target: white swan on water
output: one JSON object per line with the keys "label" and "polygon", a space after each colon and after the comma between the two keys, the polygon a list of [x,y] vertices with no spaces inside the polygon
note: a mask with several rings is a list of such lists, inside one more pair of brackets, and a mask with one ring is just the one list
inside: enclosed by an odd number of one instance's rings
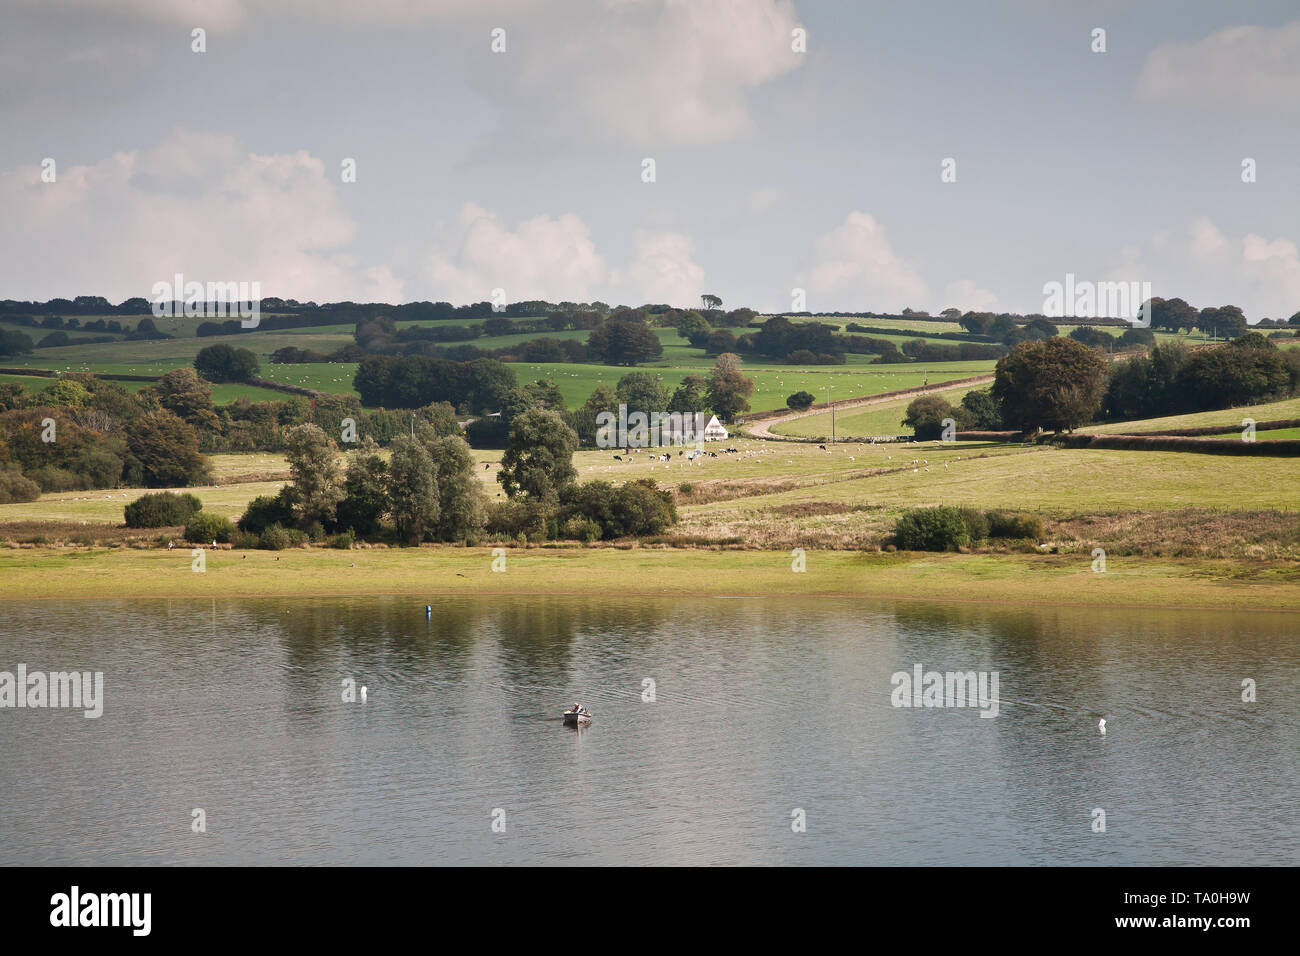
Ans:
{"label": "white swan on water", "polygon": [[[1104,735],[1106,734],[1106,720],[1103,718],[1099,720],[1098,727],[1101,734]],[[363,699],[364,697],[364,687],[363,689]]]}

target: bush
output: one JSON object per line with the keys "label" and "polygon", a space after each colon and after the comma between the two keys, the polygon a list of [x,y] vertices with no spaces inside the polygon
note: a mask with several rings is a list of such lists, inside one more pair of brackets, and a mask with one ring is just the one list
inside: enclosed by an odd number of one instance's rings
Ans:
{"label": "bush", "polygon": [[486,530],[489,537],[495,540],[522,539],[526,540],[529,531],[548,524],[556,525],[554,508],[546,503],[524,499],[515,499],[494,503],[488,507]]}
{"label": "bush", "polygon": [[86,481],[80,476],[70,470],[51,465],[43,465],[27,472],[27,477],[38,485],[42,492],[59,492],[75,490],[84,490],[87,486]]}
{"label": "bush", "polygon": [[293,519],[292,504],[287,490],[289,486],[275,496],[259,496],[250,501],[237,523],[240,531],[259,536],[265,529],[274,524],[284,525],[291,524]]}
{"label": "bush", "polygon": [[917,551],[950,551],[969,546],[971,542],[970,531],[961,509],[946,506],[908,510],[897,522],[894,531],[897,546],[902,549]]}
{"label": "bush", "polygon": [[249,350],[224,344],[219,344],[205,347],[198,352],[193,363],[194,368],[199,375],[211,382],[242,382],[258,375],[260,371],[259,363],[255,354]]}
{"label": "bush", "polygon": [[215,541],[223,543],[228,543],[235,532],[235,527],[226,517],[207,512],[200,511],[191,517],[184,530],[185,540],[192,543],[201,543]]}
{"label": "bush", "polygon": [[961,516],[967,527],[969,538],[973,544],[990,536],[990,529],[989,522],[983,513],[976,509],[967,507],[959,508]]}
{"label": "bush", "polygon": [[272,524],[264,529],[261,533],[258,546],[262,549],[276,551],[283,550],[291,546],[291,540],[288,531],[279,524]]}
{"label": "bush", "polygon": [[786,401],[787,406],[793,410],[800,411],[808,408],[814,403],[815,397],[810,393],[806,391],[799,391],[789,396]]}
{"label": "bush", "polygon": [[913,400],[908,406],[902,424],[913,429],[916,438],[922,440],[933,440],[942,438],[945,419],[952,419],[957,430],[966,427],[973,421],[970,412],[963,408],[956,408],[939,395],[923,395]]}
{"label": "bush", "polygon": [[41,488],[37,483],[23,476],[20,472],[11,470],[0,470],[0,504],[28,502],[38,499],[41,493]]}
{"label": "bush", "polygon": [[231,537],[231,541],[232,547],[241,550],[249,550],[258,548],[259,544],[259,538],[257,535],[237,530]]}
{"label": "bush", "polygon": [[146,494],[125,506],[124,517],[126,526],[132,528],[147,528],[166,527],[186,524],[202,507],[201,501],[196,496],[186,493],[159,492]]}
{"label": "bush", "polygon": [[640,479],[615,488],[608,482],[598,480],[566,488],[561,495],[561,523],[566,526],[575,519],[591,521],[600,531],[600,537],[606,539],[634,536],[641,537],[659,534],[677,521],[676,507],[670,492],[660,490],[652,479]]}
{"label": "bush", "polygon": [[561,538],[591,542],[598,540],[602,537],[602,530],[600,525],[590,518],[575,516],[565,521],[561,527]]}
{"label": "bush", "polygon": [[353,548],[355,541],[355,533],[350,529],[333,536],[330,540],[330,546],[337,549],[341,549],[345,550]]}
{"label": "bush", "polygon": [[988,522],[988,536],[992,538],[1040,540],[1044,537],[1042,521],[1039,516],[1031,514],[989,512],[987,516]]}

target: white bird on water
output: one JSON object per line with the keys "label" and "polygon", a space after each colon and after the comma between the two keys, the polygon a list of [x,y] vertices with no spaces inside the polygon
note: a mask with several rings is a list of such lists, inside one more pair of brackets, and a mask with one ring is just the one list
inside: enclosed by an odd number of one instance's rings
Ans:
{"label": "white bird on water", "polygon": [[1106,734],[1106,720],[1103,718],[1099,720],[1098,727],[1101,734],[1104,735]]}
{"label": "white bird on water", "polygon": [[364,704],[367,698],[367,687],[363,685],[361,689],[361,699]]}

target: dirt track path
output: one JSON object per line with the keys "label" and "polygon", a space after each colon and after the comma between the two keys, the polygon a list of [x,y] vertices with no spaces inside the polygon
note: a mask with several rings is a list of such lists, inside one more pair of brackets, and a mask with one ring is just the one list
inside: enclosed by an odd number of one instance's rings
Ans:
{"label": "dirt track path", "polygon": [[995,376],[991,373],[987,375],[943,383],[919,389],[906,389],[853,399],[843,400],[819,407],[814,407],[802,412],[791,412],[744,426],[741,430],[750,437],[770,440],[807,441],[803,438],[773,434],[770,430],[771,426],[801,418],[826,413],[833,407],[837,411],[888,403],[903,398],[909,398],[961,388],[974,388],[991,383]]}

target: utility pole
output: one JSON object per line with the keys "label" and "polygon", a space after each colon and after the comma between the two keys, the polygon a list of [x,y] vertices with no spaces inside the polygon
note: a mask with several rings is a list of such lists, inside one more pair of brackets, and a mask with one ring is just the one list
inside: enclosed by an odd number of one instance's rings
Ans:
{"label": "utility pole", "polygon": [[835,443],[835,408],[829,397],[829,391],[834,387],[829,385],[825,386],[827,394],[827,403],[830,407],[832,414],[832,430],[831,443]]}

